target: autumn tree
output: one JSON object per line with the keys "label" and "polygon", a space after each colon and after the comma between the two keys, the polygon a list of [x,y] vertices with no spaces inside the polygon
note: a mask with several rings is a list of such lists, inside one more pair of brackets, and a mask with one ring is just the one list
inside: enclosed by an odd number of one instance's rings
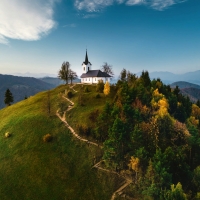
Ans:
{"label": "autumn tree", "polygon": [[101,68],[103,72],[105,72],[111,76],[115,75],[114,74],[111,64],[110,66],[106,61],[102,66]]}
{"label": "autumn tree", "polygon": [[137,175],[139,171],[139,158],[132,156],[131,157],[129,164],[128,163],[129,168],[133,170],[134,172],[135,170],[136,176],[135,178],[136,180],[137,183]]}
{"label": "autumn tree", "polygon": [[104,86],[104,90],[103,91],[106,96],[110,93],[110,85],[108,81],[107,80]]}
{"label": "autumn tree", "polygon": [[70,67],[70,63],[68,62],[63,62],[63,63],[60,70],[59,70],[58,74],[58,78],[62,79],[62,80],[66,81],[66,84],[68,84],[69,77]]}
{"label": "autumn tree", "polygon": [[5,97],[4,102],[7,106],[10,106],[13,101],[14,101],[13,96],[10,90],[8,88],[5,93]]}

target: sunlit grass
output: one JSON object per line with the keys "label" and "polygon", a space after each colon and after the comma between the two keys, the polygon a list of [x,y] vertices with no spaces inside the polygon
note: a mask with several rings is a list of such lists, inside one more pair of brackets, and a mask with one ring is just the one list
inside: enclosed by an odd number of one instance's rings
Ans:
{"label": "sunlit grass", "polygon": [[[91,168],[94,156],[101,156],[102,152],[99,148],[90,146],[75,139],[55,114],[57,109],[58,95],[60,92],[64,92],[67,86],[61,86],[51,91],[51,114],[49,116],[45,107],[46,103],[47,92],[42,92],[36,95],[11,106],[0,110],[0,178],[1,182],[0,189],[0,199],[7,200],[13,199],[17,200],[28,199],[39,199],[43,200],[48,199],[65,199],[70,200],[86,199],[105,200],[110,199],[112,193],[116,188],[117,181],[116,177],[96,170]],[[106,99],[102,96],[97,103],[96,98],[93,103],[80,107],[75,102],[75,108],[71,110],[71,121],[81,120],[84,118],[84,112],[87,113],[96,105],[101,109]],[[52,142],[46,143],[43,140],[43,136],[50,133],[53,137]],[[86,98],[93,99],[94,91],[87,94]],[[8,132],[12,135],[6,139],[5,132]],[[72,100],[77,101],[78,94],[75,94]],[[80,113],[82,114],[77,117]]]}

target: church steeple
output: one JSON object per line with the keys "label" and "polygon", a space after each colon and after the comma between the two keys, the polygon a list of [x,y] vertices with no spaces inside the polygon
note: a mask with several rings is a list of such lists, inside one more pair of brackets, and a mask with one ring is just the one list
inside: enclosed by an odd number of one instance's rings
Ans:
{"label": "church steeple", "polygon": [[91,70],[91,65],[93,65],[89,62],[88,58],[87,49],[86,50],[85,60],[82,64],[82,69],[83,73],[86,73]]}
{"label": "church steeple", "polygon": [[88,60],[87,49],[86,50],[85,62],[86,66],[88,64]]}

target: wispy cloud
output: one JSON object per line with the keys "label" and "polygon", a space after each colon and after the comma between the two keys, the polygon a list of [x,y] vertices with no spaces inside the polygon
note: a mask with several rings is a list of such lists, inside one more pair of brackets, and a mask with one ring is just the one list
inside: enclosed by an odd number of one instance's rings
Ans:
{"label": "wispy cloud", "polygon": [[71,24],[67,24],[63,26],[63,28],[68,27],[74,28],[78,26],[77,25],[73,23]]}
{"label": "wispy cloud", "polygon": [[56,22],[53,19],[53,9],[54,3],[59,0],[5,0],[1,0],[0,3],[0,43],[6,44],[9,42],[9,38],[13,39],[26,40],[39,40],[43,36],[48,34],[50,30],[56,26]]}
{"label": "wispy cloud", "polygon": [[75,7],[79,10],[84,10],[88,12],[96,12],[100,9],[113,5],[115,3],[120,4],[124,3],[129,6],[142,5],[144,5],[153,8],[153,9],[161,11],[166,9],[174,4],[182,3],[188,0],[75,0]]}
{"label": "wispy cloud", "polygon": [[85,10],[89,12],[94,12],[98,11],[98,10],[103,8],[107,6],[109,6],[113,4],[115,0],[75,0],[75,7],[79,10]]}

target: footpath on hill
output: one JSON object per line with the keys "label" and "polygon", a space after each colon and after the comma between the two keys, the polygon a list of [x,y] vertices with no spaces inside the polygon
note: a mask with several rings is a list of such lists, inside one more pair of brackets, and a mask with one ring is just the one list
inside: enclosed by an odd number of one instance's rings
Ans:
{"label": "footpath on hill", "polygon": [[[71,106],[69,106],[67,110],[64,113],[62,117],[57,110],[56,114],[60,120],[64,123],[66,127],[70,130],[74,137],[75,137],[81,141],[86,143],[89,144],[96,146],[100,148],[103,148],[99,144],[88,140],[82,137],[76,133],[74,129],[70,126],[66,120],[66,113],[74,107],[74,102],[69,99],[63,95],[62,98],[63,98],[67,101],[70,102]],[[92,168],[95,168],[108,173],[112,173],[115,174],[124,179],[124,181],[122,185],[112,194],[111,200],[114,200],[118,195],[122,194],[122,192],[126,187],[132,183],[133,183],[133,180],[122,175],[123,174],[118,173],[115,171],[109,170],[104,168],[99,165],[103,162],[104,162],[102,159],[101,161],[95,164]],[[70,87],[74,92],[78,92],[73,88],[75,85],[75,84]]]}

